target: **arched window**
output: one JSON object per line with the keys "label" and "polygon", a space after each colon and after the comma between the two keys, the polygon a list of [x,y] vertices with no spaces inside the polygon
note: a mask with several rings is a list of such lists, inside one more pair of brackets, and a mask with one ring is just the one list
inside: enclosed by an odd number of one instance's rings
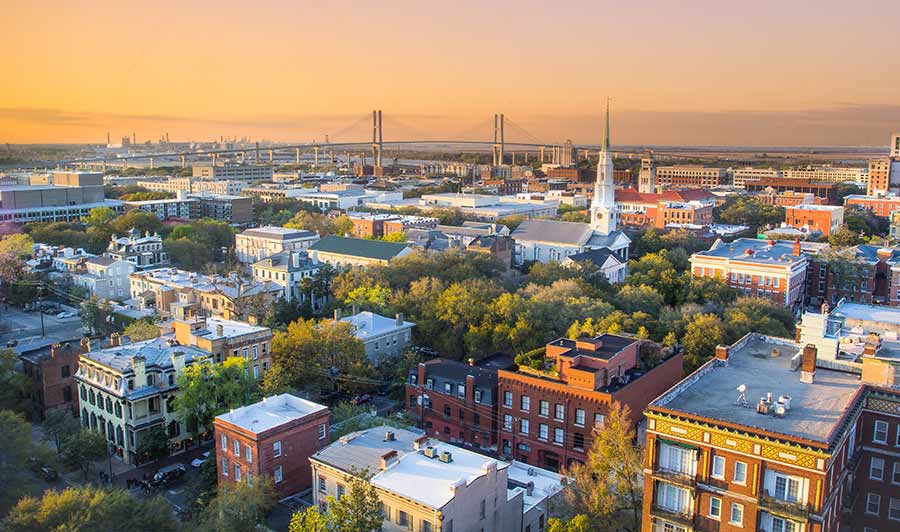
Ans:
{"label": "arched window", "polygon": [[97,426],[97,419],[95,414],[91,412],[90,417],[90,426],[92,430],[96,430]]}
{"label": "arched window", "polygon": [[123,437],[123,432],[121,427],[116,427],[116,443],[121,446],[123,443],[124,438]]}
{"label": "arched window", "polygon": [[92,388],[89,393],[89,400],[92,405],[96,405],[96,397],[95,393]]}
{"label": "arched window", "polygon": [[110,441],[114,441],[114,433],[115,433],[113,425],[111,421],[107,421],[107,437]]}
{"label": "arched window", "polygon": [[112,414],[113,412],[112,402],[110,398],[108,396],[106,399],[106,409],[108,413]]}
{"label": "arched window", "polygon": [[82,420],[82,424],[86,429],[89,425],[89,417],[86,408],[84,408],[83,407],[81,416]]}

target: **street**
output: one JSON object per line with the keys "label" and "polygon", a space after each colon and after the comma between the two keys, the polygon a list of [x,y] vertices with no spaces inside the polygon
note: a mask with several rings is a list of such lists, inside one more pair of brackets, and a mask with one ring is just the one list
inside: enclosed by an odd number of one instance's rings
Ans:
{"label": "street", "polygon": [[53,315],[43,314],[44,336],[42,340],[41,314],[37,312],[26,313],[20,309],[5,305],[0,311],[0,346],[6,346],[8,342],[15,341],[23,345],[28,342],[38,343],[42,341],[69,341],[83,336],[81,318],[77,316],[59,319]]}

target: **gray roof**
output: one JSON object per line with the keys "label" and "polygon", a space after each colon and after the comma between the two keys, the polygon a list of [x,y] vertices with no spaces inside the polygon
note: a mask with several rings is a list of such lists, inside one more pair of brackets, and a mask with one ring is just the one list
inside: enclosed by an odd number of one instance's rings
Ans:
{"label": "gray roof", "polygon": [[[330,465],[344,471],[348,471],[352,469],[361,471],[366,469],[373,473],[379,470],[381,456],[392,449],[404,453],[413,451],[413,441],[426,434],[418,429],[410,430],[383,426],[348,434],[314,454],[310,459]],[[386,431],[393,431],[395,440],[391,441],[385,441]]]}
{"label": "gray roof", "polygon": [[262,228],[248,229],[240,234],[244,236],[258,237],[276,240],[289,240],[293,239],[314,237],[316,233],[305,230],[294,229],[279,227],[260,227]]}
{"label": "gray roof", "polygon": [[550,220],[524,220],[510,235],[517,241],[526,241],[549,242],[577,246],[585,245],[594,234],[594,231],[589,224],[581,223]]}
{"label": "gray roof", "polygon": [[115,259],[103,256],[99,256],[90,258],[85,262],[95,264],[103,266],[109,266],[118,261]]}
{"label": "gray roof", "polygon": [[565,261],[579,262],[586,261],[590,261],[599,267],[602,267],[610,257],[613,257],[615,261],[620,263],[622,262],[609,248],[604,248],[602,249],[593,249],[568,256]]}
{"label": "gray roof", "polygon": [[206,352],[196,347],[177,344],[169,338],[159,337],[154,339],[83,353],[82,357],[121,372],[125,373],[132,370],[134,357],[139,355],[144,357],[146,368],[157,368],[164,369],[172,367],[171,355],[176,352],[183,352],[185,356],[185,363],[190,363],[196,358],[208,356]]}
{"label": "gray roof", "polygon": [[282,271],[301,271],[305,270],[318,269],[318,265],[309,259],[306,253],[302,253],[298,268],[291,267],[291,251],[285,251],[263,258],[252,265]]}
{"label": "gray roof", "polygon": [[802,255],[798,256],[793,256],[793,249],[794,243],[789,241],[771,241],[746,238],[739,238],[728,244],[722,243],[713,246],[708,250],[698,252],[694,255],[726,258],[740,261],[762,263],[792,263],[806,258]]}

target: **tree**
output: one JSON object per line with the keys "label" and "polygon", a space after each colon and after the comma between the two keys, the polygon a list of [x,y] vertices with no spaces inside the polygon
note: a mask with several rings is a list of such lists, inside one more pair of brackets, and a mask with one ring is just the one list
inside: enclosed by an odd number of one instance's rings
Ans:
{"label": "tree", "polygon": [[29,256],[32,252],[32,247],[34,243],[31,237],[26,234],[21,233],[17,234],[9,234],[0,238],[0,255],[11,255],[18,258]]}
{"label": "tree", "polygon": [[685,370],[688,374],[693,371],[714,355],[716,346],[725,342],[725,328],[721,320],[716,314],[696,314],[687,325],[682,341],[684,352]]}
{"label": "tree", "polygon": [[82,219],[88,226],[108,226],[117,216],[116,212],[112,209],[108,207],[98,207],[90,210],[88,216]]}
{"label": "tree", "polygon": [[85,429],[81,429],[64,440],[62,448],[62,455],[63,463],[71,467],[80,469],[83,473],[85,481],[87,478],[95,462],[107,456],[108,449],[106,440],[100,433]]}
{"label": "tree", "polygon": [[[602,426],[594,431],[594,438],[586,463],[574,465],[567,473],[573,480],[571,488],[565,491],[565,499],[568,504],[568,512],[578,526],[583,526],[585,519],[590,523],[589,530],[621,530],[636,532],[640,527],[642,484],[640,475],[642,470],[642,452],[635,442],[636,434],[628,407],[614,402]],[[566,528],[562,530],[583,530],[579,528]]]}
{"label": "tree", "polygon": [[548,521],[548,532],[591,532],[590,521],[587,515],[579,514],[568,520],[564,520],[557,518],[550,518]]}
{"label": "tree", "polygon": [[753,297],[740,297],[736,302],[725,309],[723,319],[727,335],[727,343],[734,343],[749,332],[756,332],[777,337],[793,337],[795,325],[793,313],[787,308],[768,299]]}
{"label": "tree", "polygon": [[160,335],[160,330],[158,326],[147,320],[141,319],[133,322],[126,326],[124,330],[124,334],[129,337],[132,342],[136,342],[156,338]]}
{"label": "tree", "polygon": [[248,361],[238,357],[230,357],[220,364],[215,364],[207,359],[196,362],[188,366],[178,375],[177,382],[180,392],[174,400],[175,413],[196,439],[203,430],[210,427],[215,416],[230,409],[250,403],[257,393],[257,384],[250,374]]}
{"label": "tree", "polygon": [[381,238],[381,240],[389,242],[402,243],[407,243],[407,236],[405,232],[395,232],[386,235]]}
{"label": "tree", "polygon": [[163,231],[164,227],[155,214],[138,209],[133,209],[118,217],[109,224],[111,229],[115,234],[122,235],[127,234],[133,230],[137,233],[142,235],[146,233],[159,233]]}
{"label": "tree", "polygon": [[263,523],[267,514],[274,506],[276,502],[276,496],[271,481],[267,478],[263,477],[254,480],[253,486],[246,482],[226,483],[220,489],[217,496],[211,501],[200,517],[197,529],[203,532],[256,532]]}
{"label": "tree", "polygon": [[26,497],[19,501],[2,522],[0,527],[9,532],[74,531],[126,530],[130,532],[176,532],[179,527],[167,502],[159,497],[148,499],[135,499],[126,490],[98,488],[91,486],[69,487],[62,491],[46,490],[41,498]]}
{"label": "tree", "polygon": [[722,206],[714,208],[714,219],[728,224],[745,225],[755,229],[760,227],[777,225],[784,220],[784,208],[764,203],[755,198],[744,196],[731,196]]}
{"label": "tree", "polygon": [[168,455],[169,449],[169,438],[163,425],[156,425],[146,431],[142,432],[135,450],[139,462],[156,461]]}
{"label": "tree", "polygon": [[334,530],[330,517],[327,514],[321,513],[316,506],[310,506],[304,511],[294,513],[291,518],[288,531],[291,532],[333,532]]}
{"label": "tree", "polygon": [[344,301],[344,304],[349,306],[356,305],[363,309],[379,313],[384,311],[391,293],[390,289],[380,285],[370,287],[362,286],[352,290]]}
{"label": "tree", "polygon": [[328,512],[320,513],[314,506],[303,512],[293,514],[288,532],[368,532],[381,529],[384,523],[384,517],[382,513],[382,505],[376,488],[369,483],[368,479],[370,475],[366,472],[359,473],[351,472],[351,476],[347,478],[349,486],[344,495],[338,500],[330,496],[327,499]]}
{"label": "tree", "polygon": [[863,242],[859,234],[855,232],[846,226],[841,226],[835,231],[829,234],[827,240],[830,245],[836,247],[846,247],[858,245]]}
{"label": "tree", "polygon": [[24,373],[16,369],[16,365],[19,361],[15,352],[11,349],[0,349],[0,410],[6,411],[10,410],[22,413],[25,411],[29,384],[27,377]]}
{"label": "tree", "polygon": [[107,300],[99,301],[95,295],[90,300],[84,301],[81,305],[81,316],[83,327],[93,334],[107,335],[115,331],[116,327],[112,319],[112,308]]}
{"label": "tree", "polygon": [[43,423],[43,440],[54,443],[58,456],[62,451],[62,447],[65,440],[76,433],[80,430],[80,425],[79,420],[71,415],[71,413],[63,409],[53,409],[48,412]]}
{"label": "tree", "polygon": [[27,461],[31,454],[34,447],[31,437],[31,425],[19,414],[6,410],[0,410],[0,456],[0,512],[2,516],[30,486],[30,477],[27,466]]}

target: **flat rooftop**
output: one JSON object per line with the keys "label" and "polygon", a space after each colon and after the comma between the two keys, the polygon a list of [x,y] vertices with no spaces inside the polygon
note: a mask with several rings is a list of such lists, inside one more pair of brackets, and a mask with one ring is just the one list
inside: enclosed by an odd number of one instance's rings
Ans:
{"label": "flat rooftop", "polygon": [[312,414],[327,411],[327,407],[289,394],[283,394],[265,398],[259,402],[236,409],[216,417],[217,420],[222,420],[252,433],[258,434]]}
{"label": "flat rooftop", "polygon": [[[797,437],[830,444],[829,437],[860,387],[859,376],[821,368],[816,369],[813,383],[809,384],[800,382],[800,370],[791,370],[791,358],[799,352],[800,346],[792,341],[752,334],[730,348],[727,364],[715,359],[699,369],[681,385],[674,387],[651,403],[650,408],[657,406],[743,426],[753,429]],[[779,396],[791,396],[790,408],[783,418],[757,413],[756,406],[760,398],[765,396],[770,391],[776,400]],[[746,400],[750,407],[737,406],[738,395],[737,386],[746,385]],[[773,358],[772,353],[777,348],[781,354]]]}
{"label": "flat rooftop", "polygon": [[[573,340],[566,338],[561,338],[554,341],[549,344],[555,346],[567,348],[572,351],[562,356],[576,357],[574,356],[584,356],[608,360],[627,347],[639,341],[637,339],[606,333],[598,336],[599,345],[595,351],[577,348],[576,343],[583,339]],[[591,343],[594,339],[587,338],[582,340]]]}
{"label": "flat rooftop", "polygon": [[748,238],[739,238],[730,243],[716,243],[708,250],[695,253],[692,257],[716,257],[746,262],[763,263],[774,263],[791,264],[795,262],[808,260],[803,255],[795,256],[793,252],[794,243],[789,241],[771,241]]}
{"label": "flat rooftop", "polygon": [[523,495],[523,501],[524,505],[523,512],[527,512],[537,505],[560,492],[564,487],[562,483],[563,475],[547,470],[535,467],[531,465],[517,461],[512,461],[508,470],[508,484],[512,486],[527,488],[529,482],[533,484],[532,494],[528,496],[527,489]]}
{"label": "flat rooftop", "polygon": [[830,311],[829,315],[833,317],[838,317],[867,322],[874,324],[900,325],[900,308],[890,307],[879,305],[871,305],[843,302]]}

